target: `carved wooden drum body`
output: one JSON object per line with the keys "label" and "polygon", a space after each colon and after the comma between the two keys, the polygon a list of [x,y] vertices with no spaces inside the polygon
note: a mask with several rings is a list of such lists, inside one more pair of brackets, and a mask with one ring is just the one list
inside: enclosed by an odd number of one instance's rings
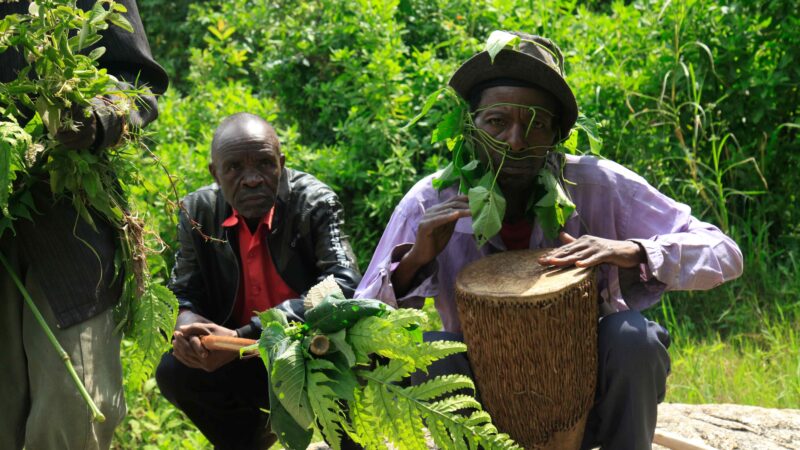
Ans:
{"label": "carved wooden drum body", "polygon": [[497,427],[528,449],[579,449],[586,419],[593,403],[596,380],[598,302],[594,270],[571,267],[559,269],[542,267],[535,261],[547,249],[503,252],[475,261],[460,272],[456,281],[456,301],[468,354],[482,402]]}

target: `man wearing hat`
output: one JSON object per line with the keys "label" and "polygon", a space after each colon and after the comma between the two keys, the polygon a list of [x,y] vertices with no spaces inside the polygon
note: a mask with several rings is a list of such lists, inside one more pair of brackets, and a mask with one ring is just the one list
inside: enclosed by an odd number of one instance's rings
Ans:
{"label": "man wearing hat", "polygon": [[[465,134],[475,143],[472,156],[487,171],[497,174],[496,180],[506,204],[501,230],[483,246],[476,246],[468,198],[458,193],[458,184],[437,191],[432,184],[443,172],[425,177],[410,190],[396,207],[355,296],[377,298],[397,307],[420,307],[426,297],[433,297],[445,331],[427,335],[426,339],[460,339],[461,328],[456,310],[454,290],[456,276],[464,266],[484,256],[508,250],[559,247],[540,259],[541,265],[597,267],[602,316],[598,329],[598,373],[596,400],[587,422],[583,448],[636,449],[650,448],[656,424],[657,404],[663,399],[670,362],[668,353],[669,335],[663,327],[643,317],[639,311],[655,304],[665,290],[709,289],[742,274],[742,256],[737,244],[715,227],[692,216],[689,207],[665,196],[636,174],[611,161],[556,152],[556,145],[566,139],[578,115],[575,97],[564,78],[562,52],[550,39],[514,32],[520,41],[515,48],[504,47],[493,60],[485,50],[464,63],[452,77],[449,84],[469,106],[470,112]],[[536,182],[547,171],[575,206],[575,212],[556,228],[538,216],[535,205],[550,189]],[[456,372],[470,374],[465,355],[455,355],[431,370],[431,375]]]}

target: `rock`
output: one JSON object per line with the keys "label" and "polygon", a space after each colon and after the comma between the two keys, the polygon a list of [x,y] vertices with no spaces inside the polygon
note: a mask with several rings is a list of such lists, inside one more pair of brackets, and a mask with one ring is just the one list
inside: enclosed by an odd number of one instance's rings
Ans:
{"label": "rock", "polygon": [[[745,450],[800,449],[800,409],[771,409],[752,406],[729,404],[709,404],[695,405],[666,403],[660,405],[657,428],[690,441],[698,442],[719,450]],[[653,449],[664,449],[669,447],[654,446]]]}

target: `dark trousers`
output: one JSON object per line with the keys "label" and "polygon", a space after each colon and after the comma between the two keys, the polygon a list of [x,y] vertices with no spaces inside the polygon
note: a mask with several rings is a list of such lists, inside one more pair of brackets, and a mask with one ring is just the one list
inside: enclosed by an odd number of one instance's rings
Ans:
{"label": "dark trousers", "polygon": [[[650,449],[656,425],[658,403],[665,399],[666,379],[670,369],[670,359],[667,351],[670,341],[668,332],[657,323],[648,320],[637,311],[625,311],[606,316],[598,322],[598,373],[595,402],[588,418],[582,445],[583,450],[600,446],[605,449],[622,450],[635,450]],[[416,374],[412,378],[413,385],[435,376],[456,373],[473,377],[466,354],[460,353],[435,362],[430,366],[428,375]],[[425,341],[442,340],[463,340],[460,334],[441,332],[431,332],[424,335]]]}
{"label": "dark trousers", "polygon": [[181,363],[170,353],[165,353],[156,371],[156,380],[163,395],[173,404],[185,413],[212,444],[218,449],[244,450],[257,449],[267,449],[277,439],[271,434],[268,424],[268,416],[263,410],[269,409],[268,387],[269,379],[262,360],[258,358],[234,361],[213,372],[190,368]]}
{"label": "dark trousers", "polygon": [[[211,373],[185,366],[170,353],[164,354],[156,372],[156,379],[161,392],[171,403],[184,412],[211,443],[218,449],[244,450],[269,448],[277,439],[269,428],[268,415],[263,410],[269,409],[268,389],[269,379],[262,360],[258,358],[243,360],[236,360]],[[353,442],[348,436],[344,436],[341,445],[342,450],[357,450],[362,448]]]}

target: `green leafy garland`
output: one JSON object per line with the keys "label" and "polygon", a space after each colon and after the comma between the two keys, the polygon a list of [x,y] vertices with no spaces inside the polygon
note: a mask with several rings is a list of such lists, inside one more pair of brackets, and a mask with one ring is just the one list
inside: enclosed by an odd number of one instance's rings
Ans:
{"label": "green leafy garland", "polygon": [[[467,194],[472,215],[472,228],[478,247],[482,246],[500,231],[505,213],[506,201],[497,183],[497,176],[509,152],[505,143],[498,141],[476,126],[465,101],[449,88],[442,88],[428,97],[420,113],[409,122],[408,127],[416,123],[441,101],[447,105],[455,104],[436,126],[432,134],[431,143],[444,142],[452,156],[451,161],[433,182],[434,189],[440,190],[458,183],[460,193]],[[569,198],[560,181],[570,183],[563,178],[563,158],[557,155],[545,163],[537,177],[537,182],[540,187],[529,201],[526,214],[530,220],[537,220],[547,238],[555,239],[575,209],[575,205]],[[578,153],[578,130],[588,138],[591,153],[599,155],[603,140],[598,138],[594,121],[581,114],[568,138],[559,144],[562,150],[572,153]],[[495,31],[490,35],[485,48],[492,60],[505,47],[513,48],[521,42],[519,37],[503,31]],[[477,151],[497,151],[504,156],[498,168],[487,167],[476,158]]]}
{"label": "green leafy garland", "polygon": [[[77,7],[75,0],[40,0],[30,3],[28,14],[10,14],[0,20],[0,54],[13,47],[20,51],[27,64],[13,81],[0,84],[0,236],[13,232],[18,219],[36,220],[31,188],[42,180],[49,180],[53,198],[67,198],[84,221],[94,227],[95,213],[117,228],[121,243],[116,260],[116,276],[123,276],[123,297],[117,310],[118,329],[134,342],[127,355],[140,363],[132,366],[131,382],[137,383],[145,380],[169,342],[161,330],[171,330],[175,320],[176,302],[170,291],[152,281],[147,265],[147,255],[156,252],[150,246],[161,244],[154,233],[147,231],[127,200],[126,190],[146,184],[138,172],[142,147],[136,130],[125,130],[125,145],[99,153],[88,150],[67,149],[54,138],[59,130],[77,129],[76,123],[91,113],[91,101],[96,98],[115,98],[108,106],[121,116],[126,116],[141,91],[120,89],[119,80],[98,67],[97,61],[105,52],[105,47],[96,47],[86,55],[86,50],[101,40],[100,32],[113,24],[129,32],[134,30],[123,15],[126,7],[111,0],[98,0],[90,10],[84,11]],[[36,112],[27,123],[23,109]]]}
{"label": "green leafy garland", "polygon": [[385,449],[390,442],[400,449],[427,449],[423,427],[427,427],[434,442],[441,449],[516,449],[521,448],[493,426],[489,416],[472,396],[462,392],[474,392],[473,380],[461,375],[440,376],[417,386],[403,387],[411,373],[426,369],[433,361],[467,349],[462,342],[422,342],[422,332],[428,319],[425,312],[409,309],[393,309],[378,300],[345,299],[340,291],[328,294],[320,301],[307,306],[304,324],[288,323],[284,312],[273,309],[260,314],[263,330],[257,347],[269,373],[270,381],[269,395],[271,428],[287,449],[306,449],[316,428],[334,450],[339,450],[344,434],[368,449]]}

